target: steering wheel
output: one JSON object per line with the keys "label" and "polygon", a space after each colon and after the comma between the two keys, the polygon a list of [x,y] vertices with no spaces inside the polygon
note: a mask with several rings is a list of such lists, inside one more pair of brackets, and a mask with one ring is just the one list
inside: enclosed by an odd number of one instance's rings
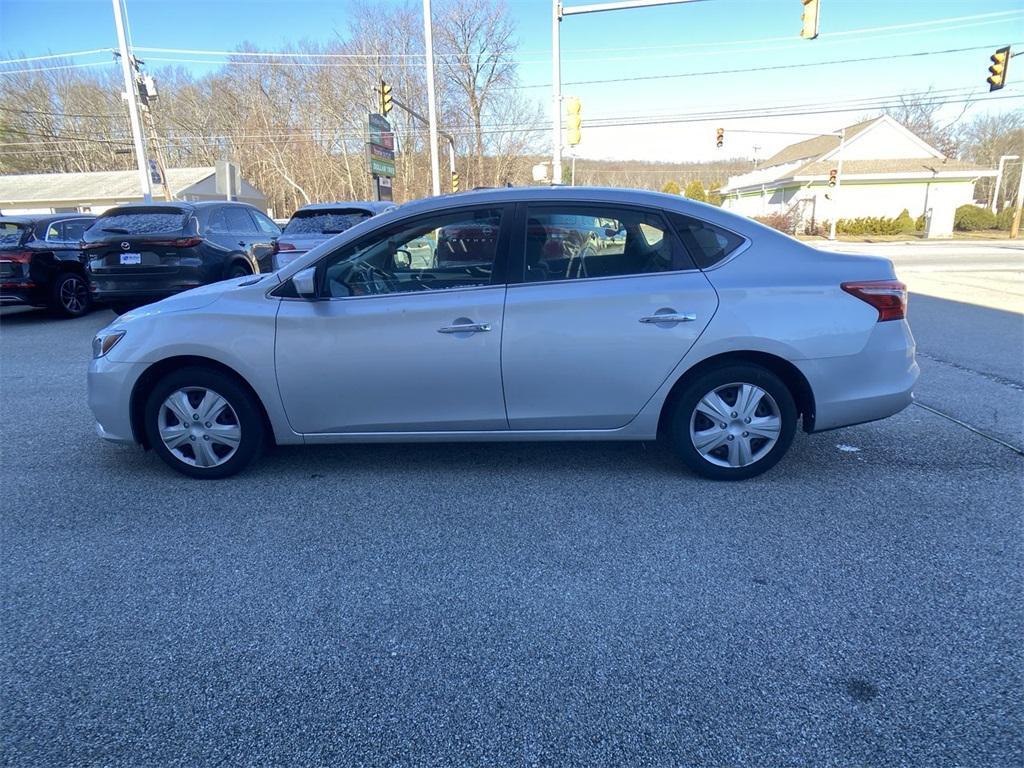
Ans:
{"label": "steering wheel", "polygon": [[358,263],[357,269],[359,270],[362,281],[370,290],[374,294],[382,294],[395,292],[394,288],[395,283],[391,274],[380,268],[367,262]]}

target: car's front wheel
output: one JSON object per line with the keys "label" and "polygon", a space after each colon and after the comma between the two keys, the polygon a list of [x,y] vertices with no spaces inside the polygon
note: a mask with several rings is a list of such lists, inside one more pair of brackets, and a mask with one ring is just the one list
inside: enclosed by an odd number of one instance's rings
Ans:
{"label": "car's front wheel", "polygon": [[76,318],[84,315],[91,309],[91,297],[88,284],[84,277],[74,272],[63,272],[58,275],[52,286],[50,298],[50,310],[58,316],[68,318]]}
{"label": "car's front wheel", "polygon": [[148,443],[169,466],[188,476],[204,479],[224,478],[240,472],[255,459],[262,449],[265,432],[259,406],[250,392],[234,378],[218,371],[200,367],[189,367],[174,372],[159,381],[147,399],[144,415]]}
{"label": "car's front wheel", "polygon": [[761,474],[776,464],[789,448],[795,434],[797,410],[793,397],[786,385],[771,371],[753,364],[726,364],[703,372],[687,385],[676,401],[670,424],[671,438],[677,452],[688,467],[702,476],[720,480],[741,480]]}

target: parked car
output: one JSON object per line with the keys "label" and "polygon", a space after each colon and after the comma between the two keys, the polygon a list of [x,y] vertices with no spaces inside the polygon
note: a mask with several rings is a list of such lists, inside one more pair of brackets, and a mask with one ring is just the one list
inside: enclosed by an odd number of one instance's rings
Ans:
{"label": "parked car", "polygon": [[[677,196],[631,190],[520,187],[421,200],[364,222],[269,276],[232,280],[188,292],[118,319],[95,336],[88,397],[101,437],[152,447],[171,467],[197,478],[225,477],[247,467],[268,440],[281,444],[492,440],[670,440],[683,463],[699,474],[716,479],[745,479],[771,468],[789,448],[799,421],[811,433],[887,417],[909,405],[918,372],[913,338],[906,320],[907,293],[887,259],[822,252],[756,222]],[[408,245],[443,231],[455,250],[458,231],[472,235],[474,260],[417,265],[407,257]],[[620,246],[578,250],[556,247],[571,226],[584,227],[577,240],[591,237],[594,221],[622,236]]]}
{"label": "parked car", "polygon": [[334,202],[307,205],[297,210],[285,226],[278,242],[278,252],[275,256],[275,268],[282,268],[312,248],[359,223],[374,216],[394,209],[396,205],[390,202]]}
{"label": "parked car", "polygon": [[91,214],[64,213],[34,216],[0,216],[0,306],[21,305],[47,307],[58,316],[72,318],[86,314],[92,305],[80,244],[82,233],[97,218]]}
{"label": "parked car", "polygon": [[205,201],[193,203],[181,202],[125,205],[109,209],[85,231],[83,244],[94,299],[106,302],[119,313],[195,287],[230,278],[272,271],[277,239],[282,232],[268,217],[251,205],[235,202]]}

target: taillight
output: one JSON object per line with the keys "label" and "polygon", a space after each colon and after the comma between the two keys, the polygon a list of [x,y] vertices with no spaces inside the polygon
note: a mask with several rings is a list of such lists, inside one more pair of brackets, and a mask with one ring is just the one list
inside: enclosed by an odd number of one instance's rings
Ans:
{"label": "taillight", "polygon": [[842,290],[871,305],[878,311],[878,322],[904,319],[906,315],[908,295],[906,285],[899,281],[894,279],[890,280],[848,282],[841,283]]}
{"label": "taillight", "polygon": [[176,247],[186,248],[198,246],[204,241],[199,237],[188,237],[186,238],[181,238],[174,240],[172,244]]}
{"label": "taillight", "polygon": [[277,251],[293,251],[297,248],[292,244],[288,242],[277,241]]}
{"label": "taillight", "polygon": [[0,254],[0,261],[9,261],[24,264],[30,263],[33,253],[30,251],[2,251]]}

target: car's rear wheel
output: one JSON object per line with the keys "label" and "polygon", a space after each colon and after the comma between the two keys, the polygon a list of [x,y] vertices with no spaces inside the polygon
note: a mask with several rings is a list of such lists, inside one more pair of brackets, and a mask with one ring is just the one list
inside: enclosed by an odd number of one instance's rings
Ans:
{"label": "car's rear wheel", "polygon": [[84,277],[74,272],[63,272],[58,275],[52,286],[49,305],[52,312],[60,317],[71,318],[81,317],[91,309],[91,297],[88,284]]}
{"label": "car's rear wheel", "polygon": [[250,464],[259,454],[264,441],[264,426],[258,404],[252,394],[234,378],[218,371],[200,367],[189,367],[174,372],[159,381],[147,399],[144,414],[146,433],[150,445],[170,467],[188,476],[204,479],[224,478],[237,473]]}
{"label": "car's rear wheel", "polygon": [[245,264],[240,262],[233,264],[229,271],[228,279],[243,277],[253,274],[252,269]]}
{"label": "car's rear wheel", "polygon": [[795,434],[797,411],[793,396],[783,382],[771,371],[753,364],[725,364],[703,372],[688,384],[676,400],[670,423],[671,439],[677,452],[688,467],[702,476],[720,480],[739,480],[759,475],[774,466],[787,451]]}

